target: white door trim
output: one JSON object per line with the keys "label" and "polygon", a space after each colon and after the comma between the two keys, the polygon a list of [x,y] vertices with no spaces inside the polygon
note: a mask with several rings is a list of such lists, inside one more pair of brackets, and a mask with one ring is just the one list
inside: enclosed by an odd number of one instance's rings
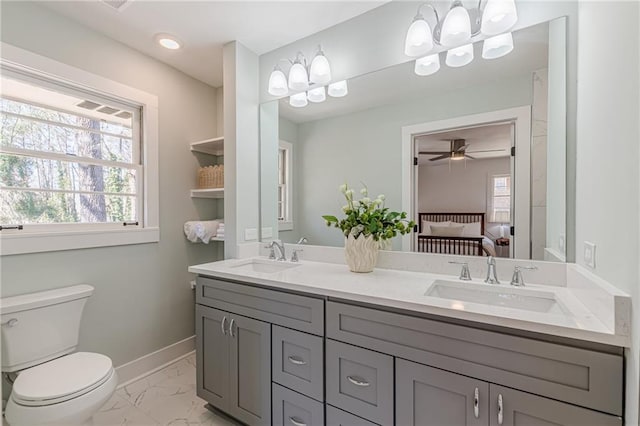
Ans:
{"label": "white door trim", "polygon": [[[515,235],[513,239],[513,254],[515,258],[530,259],[530,198],[531,114],[531,105],[518,107],[484,113],[463,116],[402,127],[402,210],[408,212],[416,219],[417,206],[413,195],[415,174],[413,163],[414,152],[413,139],[415,135],[439,132],[460,128],[500,122],[511,121],[515,122],[515,139],[516,147],[514,189],[514,195],[515,213],[512,221],[515,227]],[[402,251],[410,251],[412,247],[413,234],[409,234],[402,237]]]}

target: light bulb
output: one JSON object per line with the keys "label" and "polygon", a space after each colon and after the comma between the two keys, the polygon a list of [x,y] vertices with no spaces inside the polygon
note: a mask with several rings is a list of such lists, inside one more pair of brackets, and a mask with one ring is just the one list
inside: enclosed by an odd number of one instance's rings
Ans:
{"label": "light bulb", "polygon": [[467,10],[462,5],[454,3],[455,6],[448,12],[443,22],[440,40],[442,45],[449,47],[457,46],[470,40],[471,36],[471,26],[469,14]]}
{"label": "light bulb", "polygon": [[509,30],[516,24],[518,17],[515,2],[514,0],[488,0],[483,12],[481,22],[481,32],[486,35],[496,35]]}
{"label": "light bulb", "polygon": [[421,58],[417,59],[415,64],[414,71],[417,75],[422,76],[426,76],[436,73],[440,68],[440,63],[439,54],[437,53]]}
{"label": "light bulb", "polygon": [[500,35],[489,38],[483,41],[483,46],[482,57],[485,59],[494,59],[499,58],[506,55],[512,51],[514,47],[513,42],[512,33],[506,33]]}
{"label": "light bulb", "polygon": [[289,74],[288,85],[291,90],[298,91],[304,91],[308,89],[309,85],[309,81],[306,69],[298,60],[290,67]]}
{"label": "light bulb", "polygon": [[343,97],[347,95],[348,93],[348,88],[346,79],[341,81],[333,83],[328,86],[328,95],[332,97]]}
{"label": "light bulb", "polygon": [[325,101],[326,97],[325,90],[325,88],[326,87],[322,86],[309,90],[307,94],[307,99],[311,102],[315,103],[319,103]]}
{"label": "light bulb", "polygon": [[418,15],[411,24],[407,32],[405,43],[405,55],[413,57],[424,55],[430,51],[433,47],[433,38],[431,28],[421,15]]}
{"label": "light bulb", "polygon": [[474,57],[473,48],[473,44],[470,43],[447,51],[446,60],[446,64],[451,67],[460,67],[464,66],[468,64],[472,61]]}
{"label": "light bulb", "polygon": [[304,107],[308,104],[306,92],[303,92],[290,96],[289,100],[289,104],[293,107]]}
{"label": "light bulb", "polygon": [[170,50],[176,50],[181,48],[182,46],[181,42],[175,37],[169,34],[160,33],[155,35],[155,40],[163,47]]}
{"label": "light bulb", "polygon": [[309,75],[309,79],[312,83],[319,84],[328,84],[331,80],[331,71],[329,62],[323,52],[319,48],[319,51],[316,55],[312,61]]}
{"label": "light bulb", "polygon": [[274,96],[284,96],[288,93],[287,80],[285,75],[283,71],[277,66],[276,66],[272,72],[269,79],[268,89],[268,93]]}

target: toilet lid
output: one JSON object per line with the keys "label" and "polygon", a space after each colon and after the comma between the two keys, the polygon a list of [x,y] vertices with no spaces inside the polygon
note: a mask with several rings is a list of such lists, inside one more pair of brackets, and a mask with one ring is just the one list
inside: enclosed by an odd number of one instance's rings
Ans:
{"label": "toilet lid", "polygon": [[85,352],[76,352],[22,371],[17,377],[13,385],[12,394],[14,400],[23,405],[48,405],[68,400],[88,392],[103,384],[113,373],[113,368],[111,358],[101,354]]}

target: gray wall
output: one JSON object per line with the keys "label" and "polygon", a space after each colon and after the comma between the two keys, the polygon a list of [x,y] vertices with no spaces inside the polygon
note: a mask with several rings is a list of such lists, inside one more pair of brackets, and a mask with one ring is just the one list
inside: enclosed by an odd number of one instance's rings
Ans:
{"label": "gray wall", "polygon": [[[531,104],[531,75],[523,76],[479,87],[471,87],[401,104],[384,106],[347,115],[298,124],[295,159],[298,170],[294,196],[295,206],[294,231],[309,238],[312,244],[338,246],[344,245],[342,234],[336,229],[327,229],[320,215],[327,214],[339,215],[345,202],[337,188],[345,182],[359,190],[362,182],[367,185],[373,197],[385,193],[387,206],[394,210],[401,210],[401,128],[404,126]],[[399,248],[400,242],[397,238],[393,246]]]}
{"label": "gray wall", "polygon": [[[511,174],[509,157],[475,160],[459,161],[452,161],[450,165],[448,163],[435,166],[423,165],[419,166],[418,181],[418,204],[420,212],[488,212],[488,199],[490,195],[489,179],[492,175],[501,174]],[[492,239],[499,238],[499,226],[494,223],[485,223],[485,235]],[[489,221],[489,215],[485,218]]]}
{"label": "gray wall", "polygon": [[216,89],[195,80],[174,69],[31,2],[2,2],[1,37],[3,41],[156,95],[159,99],[160,243],[1,257],[1,296],[7,296],[82,283],[92,284],[97,289],[85,308],[80,339],[80,349],[103,353],[111,357],[116,365],[120,365],[194,334],[193,293],[188,282],[194,277],[187,273],[187,265],[221,259],[221,245],[197,245],[188,242],[181,231],[184,221],[200,217],[209,218],[215,215],[216,202],[211,200],[191,201],[188,191],[196,182],[197,159],[189,151],[189,142],[217,136]]}
{"label": "gray wall", "polygon": [[594,272],[632,296],[633,318],[633,348],[627,352],[627,365],[626,421],[628,425],[639,425],[640,375],[640,272],[639,268],[640,250],[640,178],[638,164],[640,160],[640,83],[638,77],[640,73],[640,36],[639,29],[640,7],[637,2],[580,2],[579,14],[578,85],[577,158],[576,243],[577,262],[583,265],[583,241],[596,243],[596,267]]}

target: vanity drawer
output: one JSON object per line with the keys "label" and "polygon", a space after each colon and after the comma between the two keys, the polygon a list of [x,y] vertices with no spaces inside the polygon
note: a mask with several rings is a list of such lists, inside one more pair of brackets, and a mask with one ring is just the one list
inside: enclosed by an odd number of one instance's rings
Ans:
{"label": "vanity drawer", "polygon": [[324,375],[323,344],[323,338],[277,326],[273,326],[272,331],[272,380],[282,385],[320,401],[324,401],[324,394],[323,379]]}
{"label": "vanity drawer", "polygon": [[623,387],[623,360],[622,356],[498,333],[416,317],[339,303],[327,302],[327,337],[347,342],[445,370],[616,415],[622,415]]}
{"label": "vanity drawer", "polygon": [[377,426],[376,424],[359,417],[352,414],[331,406],[327,404],[326,409],[326,426]]}
{"label": "vanity drawer", "polygon": [[382,354],[331,340],[326,340],[326,370],[327,402],[330,404],[382,425],[389,425],[393,424],[394,395],[393,360],[391,356]]}
{"label": "vanity drawer", "polygon": [[196,303],[228,311],[274,324],[280,325],[318,335],[324,335],[324,300],[256,287],[244,284],[199,276],[197,280]]}
{"label": "vanity drawer", "polygon": [[272,412],[273,426],[324,426],[324,404],[274,383],[272,385]]}

